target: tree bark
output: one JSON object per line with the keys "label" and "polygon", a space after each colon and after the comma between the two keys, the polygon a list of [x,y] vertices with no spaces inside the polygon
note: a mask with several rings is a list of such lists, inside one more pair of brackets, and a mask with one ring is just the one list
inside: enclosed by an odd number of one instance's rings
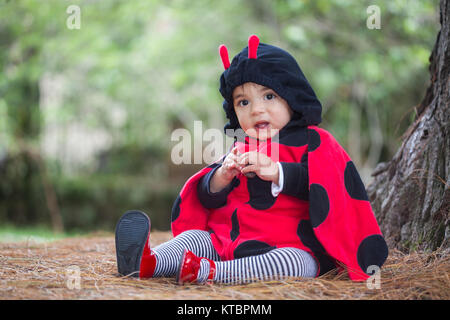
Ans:
{"label": "tree bark", "polygon": [[450,163],[450,123],[449,90],[450,82],[449,78],[450,62],[450,0],[440,0],[440,17],[441,29],[438,34],[436,42],[430,57],[430,84],[421,103],[416,109],[416,119],[403,136],[402,144],[390,162],[378,164],[373,173],[374,180],[367,190],[376,216],[382,231],[390,247],[406,251],[417,250],[434,250],[440,247],[448,249],[450,241],[450,228],[449,223],[450,201],[449,179]]}

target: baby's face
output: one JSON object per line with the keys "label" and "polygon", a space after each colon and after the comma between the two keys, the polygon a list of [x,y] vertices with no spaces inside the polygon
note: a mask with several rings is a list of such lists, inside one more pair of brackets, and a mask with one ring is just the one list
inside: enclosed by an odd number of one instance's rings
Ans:
{"label": "baby's face", "polygon": [[291,119],[293,112],[286,101],[282,98],[273,90],[255,83],[249,82],[235,88],[233,92],[233,101],[234,109],[241,127],[247,135],[260,140],[266,140],[276,135]]}

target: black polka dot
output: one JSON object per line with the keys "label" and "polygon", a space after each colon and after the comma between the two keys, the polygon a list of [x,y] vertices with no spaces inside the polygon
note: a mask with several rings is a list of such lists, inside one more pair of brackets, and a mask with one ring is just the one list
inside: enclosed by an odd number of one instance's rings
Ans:
{"label": "black polka dot", "polygon": [[380,267],[381,267],[387,258],[388,254],[388,248],[386,243],[383,237],[378,234],[368,236],[362,241],[358,247],[357,254],[357,260],[359,265],[364,272],[369,275],[373,275],[367,272],[369,267],[374,265]]}
{"label": "black polka dot", "polygon": [[311,224],[310,220],[301,220],[299,224],[297,229],[297,233],[302,243],[312,251],[317,260],[319,264],[319,276],[324,274],[331,270],[335,269],[336,265],[333,258],[330,257],[326,252],[326,251],[315,235],[313,230]]}
{"label": "black polka dot", "polygon": [[313,230],[311,224],[310,220],[301,220],[298,226],[297,230],[297,234],[299,237],[302,243],[314,252],[324,252],[325,250],[315,235]]}
{"label": "black polka dot", "polygon": [[347,191],[351,198],[358,200],[369,200],[363,183],[359,175],[355,166],[352,161],[348,161],[344,173],[344,177],[345,187]]}
{"label": "black polka dot", "polygon": [[181,197],[179,194],[173,204],[171,214],[171,222],[173,222],[179,217],[180,211]]}
{"label": "black polka dot", "polygon": [[251,240],[241,243],[234,251],[234,257],[235,259],[250,256],[262,254],[266,253],[276,248],[276,247],[270,245],[264,242],[256,240]]}
{"label": "black polka dot", "polygon": [[235,209],[231,217],[232,226],[232,230],[230,232],[230,237],[232,241],[236,240],[236,239],[239,235],[240,231],[239,226],[239,222],[237,216],[237,209]]}
{"label": "black polka dot", "polygon": [[314,151],[316,149],[320,146],[321,142],[320,136],[318,132],[312,129],[308,129],[308,152]]}
{"label": "black polka dot", "polygon": [[250,199],[247,203],[252,207],[258,210],[264,210],[270,208],[274,204],[277,199],[276,197],[273,197],[271,189],[272,181],[265,181],[261,179],[257,176],[247,179],[247,187],[249,194]]}
{"label": "black polka dot", "polygon": [[308,159],[308,153],[306,152],[302,155],[301,159],[301,163],[306,163],[307,165]]}
{"label": "black polka dot", "polygon": [[292,127],[288,127],[290,128],[283,129],[279,131],[279,135],[274,136],[271,141],[276,141],[275,138],[276,138],[280,139],[278,141],[281,145],[298,147],[306,145],[308,142],[307,128]]}
{"label": "black polka dot", "polygon": [[313,228],[317,228],[327,217],[329,212],[329,198],[327,192],[324,187],[319,184],[311,184],[309,194],[310,207],[309,210],[311,222]]}

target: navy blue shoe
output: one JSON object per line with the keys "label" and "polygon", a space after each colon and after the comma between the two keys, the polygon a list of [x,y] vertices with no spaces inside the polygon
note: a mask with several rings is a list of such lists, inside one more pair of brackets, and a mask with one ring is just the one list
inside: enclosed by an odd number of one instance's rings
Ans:
{"label": "navy blue shoe", "polygon": [[139,277],[139,270],[143,252],[149,236],[151,222],[149,218],[145,213],[138,211],[127,211],[120,219],[117,224],[115,232],[115,241],[117,260],[118,271],[120,275],[127,276]]}

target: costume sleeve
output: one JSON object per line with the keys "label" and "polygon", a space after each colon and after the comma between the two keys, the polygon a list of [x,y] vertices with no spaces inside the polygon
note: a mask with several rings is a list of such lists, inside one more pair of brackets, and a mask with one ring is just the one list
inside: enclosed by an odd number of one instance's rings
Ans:
{"label": "costume sleeve", "polygon": [[300,163],[286,162],[280,162],[281,166],[282,166],[284,178],[282,190],[281,192],[284,194],[294,196],[304,200],[308,200],[309,192],[308,164],[307,154],[306,152]]}
{"label": "costume sleeve", "polygon": [[218,166],[201,178],[197,186],[197,192],[200,203],[206,208],[209,209],[218,208],[223,206],[226,204],[228,195],[232,190],[235,187],[237,178],[235,177],[230,184],[228,184],[225,188],[218,192],[214,193],[210,192],[210,182],[212,177],[216,171],[221,166]]}

